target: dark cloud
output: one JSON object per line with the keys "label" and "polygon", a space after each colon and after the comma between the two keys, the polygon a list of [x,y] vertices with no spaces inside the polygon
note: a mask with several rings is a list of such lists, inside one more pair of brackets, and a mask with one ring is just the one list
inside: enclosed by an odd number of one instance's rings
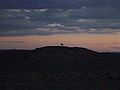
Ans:
{"label": "dark cloud", "polygon": [[0,12],[0,36],[14,36],[33,35],[51,35],[58,34],[75,33],[81,33],[100,34],[113,34],[119,32],[120,32],[120,13],[118,9],[112,8],[111,7],[107,8],[89,8],[83,7],[80,9],[65,9],[67,10],[61,9],[1,9]]}
{"label": "dark cloud", "polygon": [[107,6],[116,7],[120,7],[120,0],[63,0],[65,1],[61,0],[0,0],[0,8],[64,8],[64,9],[68,8],[66,9],[71,8],[80,8],[84,6],[89,7],[109,7]]}
{"label": "dark cloud", "polygon": [[120,49],[120,47],[110,47],[113,49]]}

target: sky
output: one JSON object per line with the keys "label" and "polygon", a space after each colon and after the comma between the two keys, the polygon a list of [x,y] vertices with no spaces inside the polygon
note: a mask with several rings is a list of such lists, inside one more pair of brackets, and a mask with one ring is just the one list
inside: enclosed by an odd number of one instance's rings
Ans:
{"label": "sky", "polygon": [[0,49],[33,49],[37,47],[47,46],[52,45],[58,45],[62,42],[63,43],[67,46],[71,46],[84,47],[98,51],[106,51],[119,52],[120,50],[120,1],[118,0],[0,0]]}

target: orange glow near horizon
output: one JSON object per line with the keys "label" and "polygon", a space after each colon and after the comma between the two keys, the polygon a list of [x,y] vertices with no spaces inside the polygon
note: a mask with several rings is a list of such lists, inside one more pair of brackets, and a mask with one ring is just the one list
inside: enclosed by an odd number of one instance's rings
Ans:
{"label": "orange glow near horizon", "polygon": [[83,47],[98,51],[120,51],[119,47],[120,45],[120,34],[64,34],[60,35],[54,35],[46,36],[48,35],[44,36],[21,36],[17,37],[19,36],[13,37],[0,37],[0,49],[33,49],[38,47],[49,46],[56,46],[60,44],[61,42],[65,44],[66,46],[75,47]]}

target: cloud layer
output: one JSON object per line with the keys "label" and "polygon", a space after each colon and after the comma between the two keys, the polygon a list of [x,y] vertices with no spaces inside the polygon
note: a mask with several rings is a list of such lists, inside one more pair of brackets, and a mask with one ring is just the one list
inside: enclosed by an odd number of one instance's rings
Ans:
{"label": "cloud layer", "polygon": [[114,7],[118,7],[116,8],[120,7],[120,0],[0,0],[0,8],[30,8],[28,9],[33,8],[61,8],[65,9],[72,8],[80,8],[84,6],[85,7],[107,7],[109,6]]}
{"label": "cloud layer", "polygon": [[79,9],[1,9],[0,12],[0,36],[15,36],[34,35],[49,35],[60,34],[79,33],[101,34],[115,34],[119,32],[120,32],[120,12],[118,8],[106,7],[108,8],[92,8],[82,7]]}

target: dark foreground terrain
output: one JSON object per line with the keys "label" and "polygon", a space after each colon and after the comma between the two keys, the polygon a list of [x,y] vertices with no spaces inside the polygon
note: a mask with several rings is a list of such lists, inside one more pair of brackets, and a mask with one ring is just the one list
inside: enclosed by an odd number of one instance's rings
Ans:
{"label": "dark foreground terrain", "polygon": [[34,50],[0,50],[0,90],[120,90],[120,53],[100,53],[90,50],[84,48],[72,47],[48,46],[50,47],[48,47],[38,48]]}

